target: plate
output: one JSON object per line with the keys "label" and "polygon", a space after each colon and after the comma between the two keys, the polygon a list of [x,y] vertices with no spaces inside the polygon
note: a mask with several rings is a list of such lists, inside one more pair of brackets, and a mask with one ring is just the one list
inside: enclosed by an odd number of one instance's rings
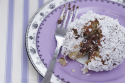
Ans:
{"label": "plate", "polygon": [[[48,2],[38,10],[29,23],[26,34],[26,47],[29,58],[31,62],[35,68],[40,74],[40,75],[44,76],[50,61],[53,55],[54,51],[56,47],[56,41],[54,35],[57,23],[57,21],[62,11],[63,5],[70,2],[72,7],[74,5],[79,6],[79,10],[77,18],[79,18],[82,14],[87,12],[87,11],[91,10],[101,15],[104,15],[109,16],[115,19],[118,19],[121,25],[123,25],[125,28],[125,6],[115,2],[104,0],[59,0],[54,0]],[[81,70],[83,67],[84,66],[76,61],[70,60],[67,56],[68,63],[65,67],[61,66],[57,60],[55,67],[52,77],[51,82],[54,83],[97,83],[124,83],[125,79],[125,71],[124,73],[125,67],[125,61],[115,69],[111,70],[113,71],[104,72],[106,71],[100,72],[96,72],[90,71],[87,73],[91,75],[83,75],[81,71]],[[63,56],[60,52],[58,58],[58,59]],[[73,73],[72,71],[74,68],[75,72]]]}

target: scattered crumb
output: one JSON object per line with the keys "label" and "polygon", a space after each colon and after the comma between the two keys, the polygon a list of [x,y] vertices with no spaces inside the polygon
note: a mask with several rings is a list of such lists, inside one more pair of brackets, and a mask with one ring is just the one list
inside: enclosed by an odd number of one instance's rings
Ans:
{"label": "scattered crumb", "polygon": [[84,72],[82,73],[85,74],[88,72],[88,68],[84,68],[80,70]]}
{"label": "scattered crumb", "polygon": [[75,72],[74,68],[72,71],[73,72]]}
{"label": "scattered crumb", "polygon": [[91,74],[86,74],[86,76],[90,75]]}
{"label": "scattered crumb", "polygon": [[66,61],[64,58],[64,57],[60,58],[58,61],[61,65],[65,66],[67,62]]}

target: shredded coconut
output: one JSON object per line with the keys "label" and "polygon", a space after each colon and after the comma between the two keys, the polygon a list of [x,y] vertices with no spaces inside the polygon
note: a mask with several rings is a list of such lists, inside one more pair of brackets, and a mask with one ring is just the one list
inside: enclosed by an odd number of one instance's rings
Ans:
{"label": "shredded coconut", "polygon": [[[73,34],[73,30],[71,29],[77,29],[79,35],[82,35],[82,32],[86,31],[82,28],[85,26],[88,26],[92,24],[88,21],[95,21],[97,19],[99,21],[99,25],[96,27],[99,28],[102,32],[103,37],[100,39],[101,46],[99,46],[99,55],[102,57],[95,57],[95,59],[91,59],[91,63],[90,61],[89,63],[84,65],[84,69],[86,69],[86,68],[90,70],[98,72],[101,71],[107,71],[112,70],[112,69],[117,67],[118,65],[122,63],[124,58],[125,58],[125,50],[124,52],[125,46],[125,28],[121,25],[119,23],[118,19],[114,19],[110,17],[104,15],[100,15],[95,13],[92,11],[88,11],[87,14],[83,14],[80,18],[81,19],[77,19],[69,25],[69,30],[66,34],[62,49],[62,54],[66,56],[72,52],[76,52],[80,50],[80,47],[74,48],[74,46],[79,45],[84,39],[84,37],[80,37],[77,39],[75,39],[75,35]],[[82,70],[84,74],[87,70]],[[102,63],[101,60],[105,61],[103,65]]]}
{"label": "shredded coconut", "polygon": [[93,29],[89,29],[90,33],[92,30]]}

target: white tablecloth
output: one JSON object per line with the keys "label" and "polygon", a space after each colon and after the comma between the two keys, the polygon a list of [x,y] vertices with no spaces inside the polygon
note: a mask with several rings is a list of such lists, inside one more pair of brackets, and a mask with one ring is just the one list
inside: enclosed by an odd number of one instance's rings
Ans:
{"label": "white tablecloth", "polygon": [[[28,59],[25,47],[25,34],[28,23],[28,22],[33,15],[38,9],[39,8],[43,5],[43,3],[47,2],[49,0],[0,0],[0,57],[1,55],[0,62],[0,83],[41,83],[42,79],[42,78],[36,71],[32,66]],[[119,1],[120,3],[120,0]]]}

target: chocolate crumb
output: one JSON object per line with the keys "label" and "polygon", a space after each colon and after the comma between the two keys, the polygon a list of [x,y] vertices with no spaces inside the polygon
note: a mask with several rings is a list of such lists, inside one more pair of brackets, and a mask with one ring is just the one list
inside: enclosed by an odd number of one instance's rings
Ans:
{"label": "chocolate crumb", "polygon": [[75,5],[73,5],[73,12],[75,9]]}
{"label": "chocolate crumb", "polygon": [[78,9],[79,7],[80,6],[75,7]]}
{"label": "chocolate crumb", "polygon": [[58,20],[58,24],[61,24],[62,22],[62,20]]}
{"label": "chocolate crumb", "polygon": [[69,2],[68,9],[69,10],[71,10],[70,6],[71,4]]}

